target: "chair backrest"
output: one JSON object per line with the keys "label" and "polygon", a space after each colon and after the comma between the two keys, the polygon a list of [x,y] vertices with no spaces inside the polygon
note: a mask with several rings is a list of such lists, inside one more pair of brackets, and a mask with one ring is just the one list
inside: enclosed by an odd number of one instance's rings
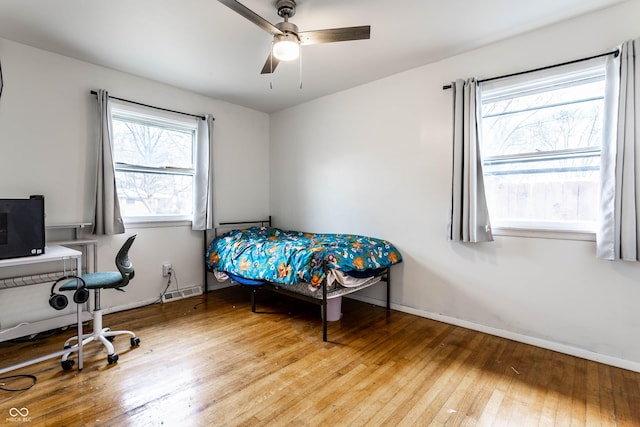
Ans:
{"label": "chair backrest", "polygon": [[129,281],[133,279],[134,275],[134,268],[132,263],[129,257],[128,253],[137,235],[131,235],[125,242],[118,252],[115,259],[115,264],[119,271],[122,275],[122,282],[116,287],[121,288],[127,285]]}

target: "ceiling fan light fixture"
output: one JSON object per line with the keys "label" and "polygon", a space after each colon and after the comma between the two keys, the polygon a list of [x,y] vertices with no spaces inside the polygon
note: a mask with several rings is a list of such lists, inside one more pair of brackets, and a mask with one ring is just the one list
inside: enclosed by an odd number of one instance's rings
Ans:
{"label": "ceiling fan light fixture", "polygon": [[274,57],[281,61],[289,61],[294,60],[298,58],[300,54],[300,46],[299,41],[295,35],[291,34],[286,34],[282,35],[276,35],[275,40],[272,50]]}
{"label": "ceiling fan light fixture", "polygon": [[278,15],[284,19],[284,21],[273,24],[263,18],[236,0],[217,0],[273,36],[272,43],[272,48],[260,74],[273,74],[280,61],[293,61],[301,56],[301,45],[328,43],[347,41],[370,39],[370,25],[353,27],[332,28],[300,32],[295,24],[288,20],[296,14],[296,0],[269,0],[275,3]]}

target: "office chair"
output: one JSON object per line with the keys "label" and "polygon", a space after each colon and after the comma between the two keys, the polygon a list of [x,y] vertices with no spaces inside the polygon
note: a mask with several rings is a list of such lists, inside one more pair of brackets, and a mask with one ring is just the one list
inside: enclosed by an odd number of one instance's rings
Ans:
{"label": "office chair", "polygon": [[[125,242],[116,255],[115,262],[118,271],[88,273],[81,276],[87,290],[94,290],[93,332],[82,335],[82,346],[92,341],[99,341],[104,345],[108,353],[107,360],[109,365],[117,362],[118,356],[115,352],[112,342],[115,336],[125,334],[130,336],[130,344],[132,348],[140,345],[140,340],[132,331],[112,331],[108,328],[102,328],[102,310],[100,304],[100,293],[102,289],[115,289],[121,291],[134,278],[134,267],[128,255],[129,250],[135,239],[136,235],[132,235]],[[63,354],[61,363],[64,370],[70,370],[75,362],[68,359],[71,352]],[[77,280],[71,280],[58,289],[62,291],[77,291]],[[73,336],[65,342],[64,348],[71,348],[71,342],[78,341],[78,336]]]}

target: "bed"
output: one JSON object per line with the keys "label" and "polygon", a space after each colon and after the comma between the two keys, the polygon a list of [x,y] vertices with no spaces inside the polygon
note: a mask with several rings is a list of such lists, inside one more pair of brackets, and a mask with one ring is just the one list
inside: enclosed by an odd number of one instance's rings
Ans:
{"label": "bed", "polygon": [[251,296],[252,311],[256,313],[256,294],[258,290],[265,289],[319,305],[322,313],[323,341],[327,341],[327,305],[331,300],[366,288],[381,281],[386,283],[386,308],[390,309],[390,267],[403,261],[402,256],[396,247],[388,241],[376,238],[351,234],[324,234],[287,230],[272,227],[270,220],[235,223],[221,223],[220,226],[257,224],[243,228],[236,228],[215,236],[208,245],[206,251],[206,269],[213,273],[218,281],[230,280],[252,289]]}

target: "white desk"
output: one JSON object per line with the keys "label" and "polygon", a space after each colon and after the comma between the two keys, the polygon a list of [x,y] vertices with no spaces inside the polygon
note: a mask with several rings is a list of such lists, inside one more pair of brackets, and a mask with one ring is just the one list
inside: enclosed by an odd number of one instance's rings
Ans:
{"label": "white desk", "polygon": [[[50,262],[62,262],[64,265],[64,270],[71,274],[81,275],[82,269],[82,252],[62,246],[46,246],[44,254],[33,256],[0,260],[0,268]],[[78,327],[78,336],[82,337],[82,327],[83,317],[82,304],[76,304],[77,308],[74,321],[74,314],[67,315],[30,323],[10,330],[0,331],[0,341],[5,341],[11,339],[68,325],[76,322]],[[22,363],[14,365],[4,368],[0,368],[0,374],[58,356],[69,352],[69,348]],[[77,347],[74,351],[78,351],[78,369],[81,370],[83,366],[82,355],[82,340],[80,339]]]}

